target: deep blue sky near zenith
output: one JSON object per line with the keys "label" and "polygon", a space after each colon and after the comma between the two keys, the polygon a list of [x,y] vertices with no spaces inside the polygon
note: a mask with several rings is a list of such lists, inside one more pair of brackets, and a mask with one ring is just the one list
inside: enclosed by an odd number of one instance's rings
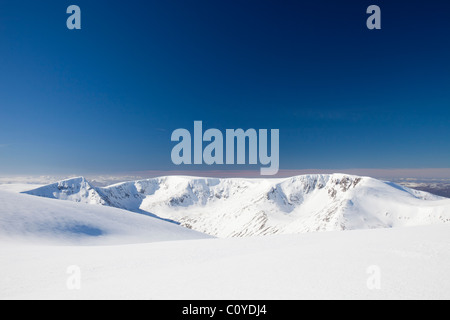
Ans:
{"label": "deep blue sky near zenith", "polygon": [[[172,130],[179,128],[193,129],[193,120],[202,120],[205,128],[280,129],[280,169],[332,168],[448,168],[450,162],[450,3],[446,1],[350,1],[250,0],[136,1],[23,1],[1,0],[0,5],[0,173],[80,173],[155,170],[192,170],[194,166],[176,167],[170,160]],[[73,31],[66,29],[66,8],[72,4],[80,5],[82,12],[82,30]],[[366,8],[372,4],[380,5],[382,12],[382,30],[371,31],[366,28]],[[213,166],[214,171],[226,166]]]}

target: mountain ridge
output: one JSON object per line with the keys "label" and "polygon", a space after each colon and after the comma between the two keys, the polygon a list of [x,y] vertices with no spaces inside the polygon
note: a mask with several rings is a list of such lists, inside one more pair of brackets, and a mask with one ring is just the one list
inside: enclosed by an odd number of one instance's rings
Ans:
{"label": "mountain ridge", "polygon": [[176,223],[188,228],[218,237],[236,237],[342,230],[384,228],[450,222],[450,200],[424,192],[411,189],[389,182],[382,181],[371,178],[344,174],[317,174],[296,176],[288,178],[254,179],[228,178],[209,178],[178,176],[170,176],[120,183],[105,187],[93,187],[82,177],[62,181],[26,192],[28,194],[63,200],[110,206],[156,217]]}

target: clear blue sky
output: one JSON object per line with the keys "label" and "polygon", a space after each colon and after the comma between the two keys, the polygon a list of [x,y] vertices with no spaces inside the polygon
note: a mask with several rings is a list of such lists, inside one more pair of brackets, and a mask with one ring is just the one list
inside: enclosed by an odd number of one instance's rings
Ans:
{"label": "clear blue sky", "polygon": [[[190,166],[178,167],[171,163],[171,132],[178,128],[192,129],[194,120],[202,120],[206,128],[251,128],[280,129],[280,169],[336,168],[449,168],[450,161],[450,2],[440,0],[424,1],[344,1],[193,0],[153,1],[84,1],[39,1],[1,0],[0,5],[0,173],[28,174],[37,173],[80,173],[199,169]],[[382,8],[382,30],[370,31],[366,28],[366,8],[373,3]],[[82,30],[71,31],[66,28],[66,8],[72,4],[80,5],[82,12]],[[212,166],[212,170],[227,169],[222,166]]]}

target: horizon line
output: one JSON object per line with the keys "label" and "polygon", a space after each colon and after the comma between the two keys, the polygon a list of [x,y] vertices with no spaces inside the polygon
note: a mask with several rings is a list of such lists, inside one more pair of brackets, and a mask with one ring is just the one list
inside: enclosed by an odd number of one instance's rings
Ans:
{"label": "horizon line", "polygon": [[171,170],[149,170],[123,173],[123,175],[133,175],[157,177],[158,176],[189,176],[206,177],[229,178],[233,177],[238,178],[286,178],[300,175],[317,174],[333,174],[338,173],[362,176],[369,176],[375,178],[389,178],[406,179],[410,178],[425,179],[450,179],[450,168],[391,168],[387,169],[369,168],[351,169],[280,169],[276,175],[270,176],[261,176],[259,170]]}
{"label": "horizon line", "polygon": [[303,175],[314,174],[345,174],[359,176],[366,176],[378,179],[391,180],[450,180],[450,168],[400,168],[378,169],[370,168],[363,169],[280,169],[276,175],[270,176],[261,176],[259,170],[156,170],[134,171],[110,173],[89,173],[81,174],[77,173],[67,174],[37,174],[33,175],[25,174],[0,174],[0,183],[14,183],[19,182],[34,183],[56,181],[82,176],[89,180],[101,182],[103,181],[118,182],[133,181],[166,176],[183,176],[213,178],[256,178],[265,179],[286,178]]}

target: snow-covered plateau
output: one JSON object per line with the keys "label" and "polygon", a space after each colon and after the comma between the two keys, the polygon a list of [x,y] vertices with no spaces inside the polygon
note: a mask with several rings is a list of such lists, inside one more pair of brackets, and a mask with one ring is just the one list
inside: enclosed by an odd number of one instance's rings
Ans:
{"label": "snow-covered plateau", "polygon": [[[450,299],[450,200],[370,178],[336,174],[300,176],[287,179],[214,179],[183,177],[166,177],[118,184],[103,188],[95,188],[82,178],[76,178],[45,186],[23,185],[0,185],[0,299],[335,299]],[[79,287],[72,288],[73,270],[78,270]]]}

